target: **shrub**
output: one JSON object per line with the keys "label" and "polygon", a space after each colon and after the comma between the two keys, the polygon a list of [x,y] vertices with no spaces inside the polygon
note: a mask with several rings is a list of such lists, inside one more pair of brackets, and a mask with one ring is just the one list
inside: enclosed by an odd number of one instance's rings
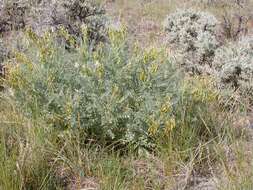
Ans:
{"label": "shrub", "polygon": [[5,46],[2,40],[0,38],[0,76],[1,78],[4,74],[3,63],[6,58],[7,58],[7,54],[8,54]]}
{"label": "shrub", "polygon": [[28,8],[28,4],[23,2],[18,1],[14,1],[10,0],[12,1],[4,1],[1,3],[0,16],[0,33],[7,32],[13,30],[17,30],[21,29],[25,27],[25,18],[26,12]]}
{"label": "shrub", "polygon": [[1,64],[4,60],[6,56],[6,49],[5,49],[3,41],[0,39],[0,62]]}
{"label": "shrub", "polygon": [[165,21],[165,30],[167,33],[169,46],[176,49],[179,55],[182,59],[180,62],[187,71],[194,74],[198,74],[209,73],[214,54],[215,49],[219,46],[219,44],[216,38],[216,34],[218,22],[216,18],[212,15],[208,13],[204,12],[196,11],[192,9],[187,10],[179,10],[175,13],[169,15]]}
{"label": "shrub", "polygon": [[[70,22],[75,22],[79,24],[84,23],[87,25],[88,31],[88,38],[94,42],[98,42],[105,41],[106,39],[106,31],[105,22],[106,20],[104,16],[105,12],[106,11],[102,8],[97,6],[94,2],[87,0],[73,0],[69,1],[65,1],[63,5],[65,7],[67,16]],[[73,31],[75,35],[79,36],[81,35],[81,31],[75,31],[74,26],[72,29],[68,30],[69,32]]]}
{"label": "shrub", "polygon": [[240,41],[231,43],[218,49],[216,52],[216,54],[213,65],[216,71],[216,75],[219,82],[220,88],[230,88],[238,90],[242,93],[246,93],[248,97],[253,97],[253,82],[252,84],[253,78],[253,37],[243,37]]}
{"label": "shrub", "polygon": [[56,31],[63,27],[67,30],[69,34],[73,36],[77,39],[81,39],[82,33],[81,28],[83,24],[87,27],[90,44],[95,45],[100,42],[105,42],[107,37],[106,24],[105,10],[93,1],[89,0],[64,0],[55,2],[42,1],[38,3],[35,9],[30,17],[32,18],[32,15],[37,15],[30,23],[33,29],[39,34],[43,34],[44,31],[51,30]]}
{"label": "shrub", "polygon": [[16,1],[10,0],[12,1],[7,1],[2,4],[2,8],[0,12],[0,33],[2,33],[14,30],[18,30],[22,29],[26,27],[32,27],[35,32],[41,35],[48,30],[52,30],[54,31],[59,30],[62,26],[67,29],[69,34],[70,34],[76,38],[80,38],[82,36],[81,27],[83,25],[87,26],[90,44],[95,45],[100,42],[106,41],[107,34],[106,27],[106,23],[105,10],[92,0],[62,0],[57,2],[45,0],[24,0]]}
{"label": "shrub", "polygon": [[15,66],[10,66],[8,79],[8,83],[14,94],[14,98],[27,115],[32,118],[42,118],[52,127],[65,130],[80,130],[83,142],[86,138],[93,139],[98,142],[130,144],[137,148],[143,147],[152,148],[156,140],[165,135],[169,141],[178,140],[172,145],[181,149],[186,149],[195,145],[201,140],[205,140],[216,134],[217,116],[210,110],[216,99],[215,91],[209,89],[203,85],[198,85],[194,82],[183,82],[183,76],[170,61],[166,58],[164,53],[154,49],[143,51],[136,47],[131,51],[126,43],[124,30],[116,31],[110,31],[109,35],[111,44],[101,45],[94,51],[89,51],[87,37],[80,47],[76,48],[71,52],[61,47],[57,47],[54,42],[52,33],[47,33],[42,39],[29,31],[29,48],[25,54],[17,53],[14,60]]}

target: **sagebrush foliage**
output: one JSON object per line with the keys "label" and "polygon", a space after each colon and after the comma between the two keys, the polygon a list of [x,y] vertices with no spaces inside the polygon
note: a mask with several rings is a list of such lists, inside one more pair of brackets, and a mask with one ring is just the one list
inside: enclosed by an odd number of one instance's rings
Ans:
{"label": "sagebrush foliage", "polygon": [[[51,25],[55,28],[53,29],[58,31],[59,27],[64,27],[68,32],[70,34],[76,38],[82,38],[82,33],[81,29],[84,24],[87,29],[87,33],[89,41],[92,46],[96,45],[100,42],[105,42],[107,37],[107,28],[106,24],[107,20],[105,14],[105,10],[100,6],[93,1],[89,0],[72,0],[70,1],[66,0],[62,0],[64,1],[57,2],[53,11],[51,20],[52,24]],[[48,5],[49,7],[52,5]]]}
{"label": "sagebrush foliage", "polygon": [[[92,51],[88,48],[87,30],[85,30],[84,40],[81,46],[70,52],[63,47],[56,47],[53,33],[47,33],[44,37],[40,38],[31,31],[28,32],[29,40],[29,47],[26,54],[17,53],[14,61],[14,65],[9,68],[8,85],[13,93],[15,99],[30,118],[43,118],[53,127],[67,130],[78,129],[83,135],[83,140],[87,137],[99,142],[117,142],[121,144],[130,144],[139,147],[151,148],[154,144],[155,139],[162,136],[181,136],[175,146],[181,144],[183,149],[188,146],[186,142],[198,143],[199,139],[205,140],[209,136],[216,133],[215,123],[217,118],[213,117],[210,110],[216,98],[215,92],[203,86],[196,87],[195,83],[184,83],[183,76],[168,59],[163,52],[153,49],[146,51],[141,51],[137,46],[131,51],[126,43],[125,30],[115,31],[109,31],[110,44],[101,44],[96,50]],[[206,130],[207,123],[211,130]],[[204,124],[200,118],[206,119]]]}
{"label": "sagebrush foliage", "polygon": [[165,30],[167,33],[168,44],[171,48],[175,48],[178,53],[178,58],[181,58],[180,63],[185,68],[187,72],[194,74],[201,74],[210,73],[210,69],[216,48],[219,47],[219,43],[217,39],[217,32],[218,20],[212,15],[206,12],[197,11],[192,9],[185,10],[179,10],[174,13],[169,15],[164,22]]}
{"label": "sagebrush foliage", "polygon": [[0,2],[0,34],[4,32],[7,32],[13,30],[19,30],[25,27],[25,21],[27,10],[29,9],[28,5],[30,5],[25,1],[22,2],[18,1],[8,1],[2,0],[4,1]]}
{"label": "sagebrush foliage", "polygon": [[6,57],[6,53],[7,54],[5,46],[1,38],[0,41],[0,64],[3,62]]}
{"label": "sagebrush foliage", "polygon": [[38,34],[43,35],[43,33],[49,30],[56,31],[63,27],[67,29],[69,34],[73,35],[76,38],[80,38],[82,34],[81,29],[82,25],[87,26],[89,39],[91,44],[96,44],[102,41],[105,41],[107,35],[105,10],[98,4],[91,0],[62,0],[58,1],[46,0],[23,0],[17,1],[11,0],[9,1],[5,1],[2,3],[2,7],[0,11],[0,33],[8,32],[14,30],[20,30],[26,27],[32,27],[34,31]]}
{"label": "sagebrush foliage", "polygon": [[[0,39],[0,77],[3,77],[4,75],[4,66],[3,64],[6,59],[7,59],[8,55],[8,53],[4,43],[2,39]],[[1,80],[0,83],[1,85]]]}
{"label": "sagebrush foliage", "polygon": [[231,88],[239,91],[252,99],[253,99],[253,37],[244,37],[237,42],[232,42],[218,49],[215,54],[216,55],[213,64],[215,71],[220,87],[225,88]]}

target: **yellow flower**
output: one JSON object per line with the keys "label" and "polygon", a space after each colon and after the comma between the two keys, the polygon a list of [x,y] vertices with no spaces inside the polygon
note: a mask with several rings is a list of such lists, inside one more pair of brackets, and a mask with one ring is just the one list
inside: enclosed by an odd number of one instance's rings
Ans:
{"label": "yellow flower", "polygon": [[104,77],[104,71],[105,73],[104,68],[104,66],[98,61],[95,62],[96,69],[96,73],[97,75],[100,79]]}
{"label": "yellow flower", "polygon": [[113,88],[112,93],[112,97],[113,97],[117,96],[120,92],[119,87],[115,85]]}
{"label": "yellow flower", "polygon": [[15,55],[16,60],[18,63],[25,64],[27,67],[28,65],[29,70],[33,70],[33,64],[29,58],[24,54],[20,53],[17,52]]}
{"label": "yellow flower", "polygon": [[148,130],[149,134],[153,136],[156,134],[159,128],[159,124],[154,120],[152,120]]}
{"label": "yellow flower", "polygon": [[143,57],[144,64],[145,64],[156,59],[158,57],[158,53],[156,49],[154,48],[151,49],[144,52]]}
{"label": "yellow flower", "polygon": [[26,34],[29,38],[30,39],[35,43],[37,44],[39,38],[37,34],[34,32],[33,31],[31,28],[29,28],[26,30]]}
{"label": "yellow flower", "polygon": [[166,104],[162,106],[160,111],[163,113],[167,113],[171,111],[171,105],[170,104]]}
{"label": "yellow flower", "polygon": [[72,103],[69,101],[68,101],[65,106],[65,111],[67,116],[70,117],[72,114],[73,110]]}
{"label": "yellow flower", "polygon": [[142,81],[146,81],[147,77],[145,73],[145,71],[142,71],[140,74],[139,79]]}
{"label": "yellow flower", "polygon": [[167,102],[162,105],[160,111],[162,113],[167,113],[171,111],[172,111],[172,106],[170,101],[170,97],[168,97],[167,100]]}
{"label": "yellow flower", "polygon": [[100,79],[104,77],[104,68],[101,64],[97,69],[97,72],[98,76]]}
{"label": "yellow flower", "polygon": [[158,70],[158,64],[153,64],[151,68],[152,73],[156,73]]}
{"label": "yellow flower", "polygon": [[176,123],[175,118],[172,118],[170,119],[165,122],[165,126],[164,130],[166,135],[170,134],[171,131],[176,127]]}

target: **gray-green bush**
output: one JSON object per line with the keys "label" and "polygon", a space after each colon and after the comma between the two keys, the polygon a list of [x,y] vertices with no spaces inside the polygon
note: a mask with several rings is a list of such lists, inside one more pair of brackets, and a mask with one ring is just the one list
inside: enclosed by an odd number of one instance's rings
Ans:
{"label": "gray-green bush", "polygon": [[244,37],[237,42],[232,42],[218,49],[215,54],[216,55],[213,64],[215,71],[220,87],[225,88],[230,88],[238,90],[242,93],[245,94],[252,99],[253,95],[253,41],[253,37]]}
{"label": "gray-green bush", "polygon": [[[72,23],[77,23],[79,29],[77,32],[74,26],[70,29],[68,29],[68,32],[74,32],[74,35],[79,36],[81,35],[80,26],[81,24],[85,24],[88,29],[88,35],[89,39],[96,43],[102,41],[102,42],[106,40],[106,25],[105,10],[97,5],[92,1],[86,0],[73,0],[69,1],[64,1],[63,5],[66,10],[67,19]],[[68,28],[70,26],[65,25],[65,28]]]}
{"label": "gray-green bush", "polygon": [[1,78],[4,74],[4,70],[3,65],[4,60],[7,58],[8,54],[8,53],[6,49],[5,45],[2,40],[1,38],[0,40],[0,76]]}
{"label": "gray-green bush", "polygon": [[172,14],[167,17],[164,24],[167,35],[168,42],[167,42],[170,47],[175,48],[178,53],[178,57],[181,57],[180,63],[186,70],[186,71],[191,73],[196,74],[210,73],[210,69],[216,48],[219,47],[219,43],[217,39],[217,28],[219,23],[217,19],[211,14],[206,12],[197,11],[192,9],[186,10],[179,10]]}
{"label": "gray-green bush", "polygon": [[37,0],[25,0],[15,1],[12,0],[8,1],[3,1],[0,13],[0,33],[8,32],[14,30],[18,30],[22,29],[26,27],[32,27],[34,31],[38,34],[42,35],[46,31],[50,30],[55,31],[59,30],[60,27],[63,27],[67,29],[69,34],[70,34],[77,38],[81,38],[81,26],[83,25],[87,26],[89,39],[91,44],[96,44],[102,41],[103,43],[106,39],[107,34],[106,27],[106,23],[105,10],[98,4],[91,0],[63,0],[59,1]]}
{"label": "gray-green bush", "polygon": [[1,64],[4,60],[6,56],[6,49],[2,40],[1,38],[0,40],[0,62]]}
{"label": "gray-green bush", "polygon": [[26,54],[17,54],[15,60],[15,67],[9,70],[8,82],[15,99],[27,115],[32,118],[43,118],[52,127],[67,130],[78,129],[83,135],[82,139],[91,138],[98,142],[117,142],[121,144],[130,144],[139,147],[151,148],[155,143],[156,137],[166,136],[171,134],[174,138],[168,138],[169,142],[176,138],[179,143],[173,142],[173,146],[179,146],[179,149],[184,149],[210,137],[218,131],[216,127],[217,118],[212,115],[210,110],[216,97],[215,92],[202,85],[196,85],[196,83],[184,82],[183,76],[171,62],[166,58],[164,53],[155,50],[143,51],[136,49],[131,51],[126,43],[124,31],[110,31],[111,44],[99,46],[94,52],[90,51],[87,45],[87,41],[83,42],[81,46],[70,52],[63,48],[55,46],[54,40],[51,39],[52,33],[40,38],[30,31],[29,35],[32,40]]}
{"label": "gray-green bush", "polygon": [[26,15],[28,9],[28,5],[26,2],[22,1],[23,2],[18,1],[14,1],[10,0],[11,1],[2,1],[0,4],[1,7],[0,12],[0,34],[6,32],[13,30],[17,30],[21,29],[25,27],[25,23]]}

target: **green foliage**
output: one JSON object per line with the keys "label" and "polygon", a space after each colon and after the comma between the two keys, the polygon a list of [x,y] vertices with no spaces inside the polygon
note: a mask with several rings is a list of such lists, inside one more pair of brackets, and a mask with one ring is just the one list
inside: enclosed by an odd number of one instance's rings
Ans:
{"label": "green foliage", "polygon": [[[53,136],[53,132],[49,137],[50,132],[43,128],[37,123],[32,123],[23,116],[20,111],[16,106],[14,102],[12,102],[10,98],[5,96],[1,92],[0,101],[1,110],[0,113],[0,160],[0,189],[37,189],[42,187],[43,181],[49,181],[46,176],[50,173],[50,164],[48,161],[48,152],[43,151],[45,150],[43,146],[47,144],[48,148],[52,145],[45,142]],[[51,184],[44,184],[45,189],[51,188]],[[51,143],[53,142],[51,139]]]}
{"label": "green foliage", "polygon": [[[127,189],[131,190],[142,189],[190,189],[215,188],[216,185],[226,189],[251,188],[252,178],[251,128],[243,128],[251,122],[241,117],[242,112],[231,113],[223,105],[229,106],[218,93],[215,81],[209,76],[193,76],[185,75],[171,62],[166,50],[153,48],[145,49],[134,44],[127,36],[125,29],[109,30],[104,33],[105,25],[101,29],[96,28],[101,16],[103,24],[104,11],[90,1],[19,0],[13,3],[29,3],[30,9],[26,13],[26,24],[35,30],[28,29],[25,33],[19,31],[12,36],[13,32],[4,41],[9,46],[0,49],[5,60],[6,78],[2,79],[4,87],[0,92],[0,189]],[[185,17],[188,32],[181,42],[186,45],[176,48],[177,54],[189,43],[189,52],[183,55],[193,61],[208,61],[189,64],[189,71],[200,74],[206,73],[214,56],[212,52],[216,42],[212,37],[214,26],[212,17],[199,18],[197,14],[192,14],[192,20]],[[225,53],[231,63],[235,62],[231,57],[236,54],[236,61],[248,64],[240,68],[250,71],[251,40],[246,41],[242,51],[232,48],[235,54]],[[158,10],[160,16],[165,9],[172,7],[167,2],[143,4],[134,0],[130,0],[126,7],[118,9],[125,10],[139,4],[146,11],[152,7],[152,16]],[[100,43],[100,35],[92,34],[93,29],[108,35],[108,43]],[[214,65],[220,75],[226,68],[220,62]],[[242,72],[243,76],[236,76],[238,81],[251,72]],[[190,34],[196,30],[201,34],[196,38]],[[136,32],[146,32],[146,27],[140,27]],[[235,128],[226,128],[235,120]],[[140,14],[144,21],[142,11],[133,18],[136,19]],[[214,176],[216,183],[209,185]],[[6,48],[10,60],[6,60]],[[122,7],[127,5],[119,1]],[[231,81],[226,86],[233,86]],[[24,27],[16,27],[17,31]],[[223,54],[220,59],[226,59]],[[171,43],[173,48],[177,44]],[[135,13],[140,8],[136,7]],[[198,18],[196,24],[194,18]],[[236,130],[236,134],[231,132]]]}
{"label": "green foliage", "polygon": [[[64,129],[80,129],[85,136],[101,142],[115,142],[130,144],[137,148],[142,147],[150,148],[154,145],[155,139],[161,135],[168,135],[176,127],[175,134],[187,139],[187,134],[196,143],[199,137],[203,135],[203,140],[214,133],[215,121],[209,109],[209,105],[215,101],[216,93],[203,86],[195,89],[190,84],[183,81],[183,76],[171,62],[165,57],[165,53],[154,49],[142,51],[136,46],[131,52],[127,44],[125,30],[110,31],[110,45],[101,44],[97,50],[91,51],[85,39],[81,46],[70,52],[63,47],[56,47],[53,33],[47,33],[42,39],[32,32],[28,31],[28,50],[26,54],[17,53],[14,61],[14,65],[10,66],[8,80],[9,85],[14,94],[15,98],[28,116],[34,119],[43,117],[47,123],[53,127]],[[209,94],[205,95],[207,90]],[[213,99],[208,98],[210,95]]]}

